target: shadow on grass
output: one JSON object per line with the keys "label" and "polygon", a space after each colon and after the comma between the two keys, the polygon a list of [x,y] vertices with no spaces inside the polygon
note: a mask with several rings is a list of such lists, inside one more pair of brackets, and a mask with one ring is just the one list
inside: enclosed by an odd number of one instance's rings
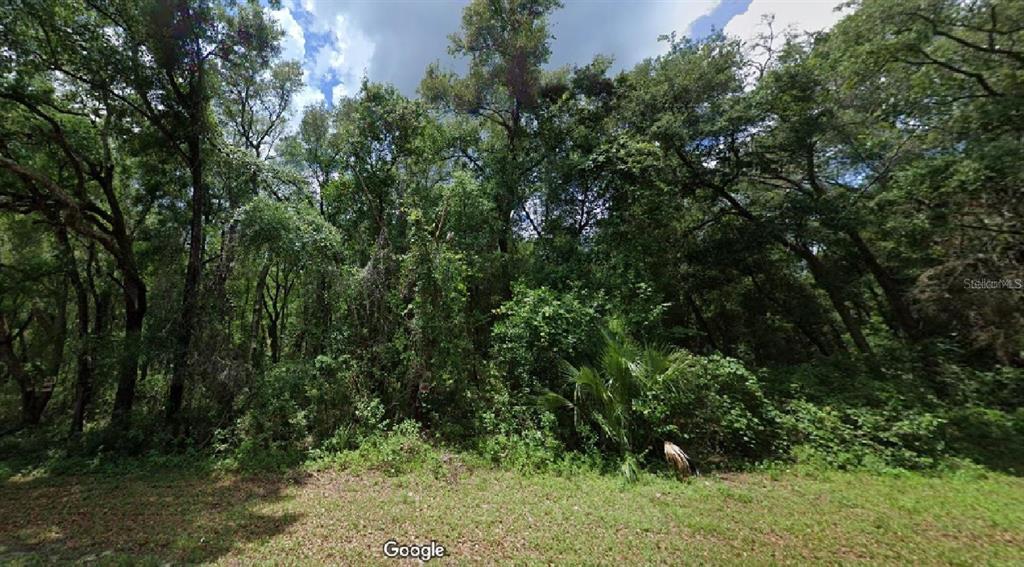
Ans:
{"label": "shadow on grass", "polygon": [[102,475],[44,477],[30,480],[8,479],[0,482],[0,563],[47,563],[98,559],[100,563],[151,561],[155,563],[178,562],[194,563],[215,561],[248,542],[270,539],[283,532],[300,519],[301,515],[270,510],[272,504],[288,499],[286,489],[300,480],[279,475],[245,476],[220,476],[191,472],[146,473],[117,477]]}

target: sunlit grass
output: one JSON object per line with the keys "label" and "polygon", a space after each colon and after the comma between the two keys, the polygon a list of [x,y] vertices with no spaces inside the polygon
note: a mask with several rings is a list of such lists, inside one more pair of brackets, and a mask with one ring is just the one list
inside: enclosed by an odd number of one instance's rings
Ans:
{"label": "sunlit grass", "polygon": [[592,474],[562,477],[477,469],[440,479],[427,473],[396,477],[328,471],[254,476],[190,472],[142,473],[121,477],[101,475],[11,478],[0,484],[0,563],[31,564],[83,559],[105,564],[163,562],[346,564],[387,563],[380,548],[389,537],[408,544],[436,541],[448,549],[448,560],[458,563],[647,563],[826,563],[859,561],[892,564],[1020,564],[1024,559],[1024,479],[992,474],[927,476],[914,474],[880,476],[864,473],[773,472],[698,478],[685,483],[649,476],[636,485],[626,485],[617,477]]}

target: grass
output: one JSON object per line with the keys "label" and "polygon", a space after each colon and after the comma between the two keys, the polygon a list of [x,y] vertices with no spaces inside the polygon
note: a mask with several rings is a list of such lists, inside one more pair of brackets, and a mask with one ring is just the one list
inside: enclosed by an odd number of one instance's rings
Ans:
{"label": "grass", "polygon": [[482,469],[451,469],[449,474],[414,473],[391,478],[371,471],[357,475],[333,470],[254,475],[178,469],[120,474],[12,476],[0,481],[0,563],[28,565],[80,561],[92,564],[183,563],[390,564],[380,549],[389,537],[408,544],[436,541],[448,549],[448,563],[609,564],[751,563],[784,564],[855,562],[895,564],[1024,564],[1024,479],[994,474],[927,476],[918,474],[876,475],[861,473],[765,472],[702,478],[683,483],[651,476],[629,487],[616,477],[587,474],[569,478]]}

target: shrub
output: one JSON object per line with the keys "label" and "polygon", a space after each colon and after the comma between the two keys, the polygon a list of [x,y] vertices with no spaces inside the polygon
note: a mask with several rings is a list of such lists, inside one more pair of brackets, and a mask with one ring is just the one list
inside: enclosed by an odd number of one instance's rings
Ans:
{"label": "shrub", "polygon": [[[756,379],[739,361],[719,356],[702,357],[683,351],[668,352],[655,348],[642,349],[617,329],[604,332],[605,346],[597,366],[576,368],[566,363],[564,369],[573,393],[571,399],[553,392],[546,393],[542,400],[549,408],[568,407],[599,431],[605,449],[613,451],[622,458],[624,473],[633,470],[632,460],[651,451],[660,455],[662,441],[671,439],[682,443],[692,456],[700,460],[720,461],[731,457],[752,458],[767,455],[774,445],[775,416]],[[583,423],[576,419],[577,428]]]}
{"label": "shrub", "polygon": [[843,407],[821,406],[802,400],[795,400],[788,403],[781,421],[787,438],[792,448],[792,454],[797,460],[813,462],[843,469],[858,468],[880,469],[891,468],[924,468],[934,466],[943,453],[944,445],[941,430],[944,420],[935,414],[896,406],[884,409],[861,407]]}
{"label": "shrub", "polygon": [[495,311],[501,319],[495,326],[492,337],[492,359],[499,371],[505,375],[513,392],[537,392],[554,386],[558,377],[559,360],[576,360],[588,351],[593,337],[598,336],[598,316],[594,308],[575,292],[561,293],[545,287],[532,289],[516,285],[511,299]]}
{"label": "shrub", "polygon": [[562,445],[555,435],[556,420],[552,414],[546,414],[541,419],[542,424],[538,427],[516,428],[504,423],[495,425],[490,433],[483,436],[476,445],[476,453],[492,464],[522,472],[538,472],[548,470],[559,460],[564,453]]}
{"label": "shrub", "polygon": [[257,379],[248,399],[247,407],[237,425],[240,438],[245,440],[246,450],[253,451],[260,449],[283,450],[306,448],[310,445],[306,407],[305,390],[307,383],[315,379],[311,367],[301,363],[279,365]]}
{"label": "shrub", "polygon": [[438,452],[423,440],[419,424],[411,420],[405,420],[398,424],[391,430],[381,432],[362,438],[356,448],[335,453],[324,450],[311,451],[311,466],[315,468],[334,467],[356,470],[376,470],[390,476],[395,476],[418,470],[422,470],[432,467],[440,458]]}
{"label": "shrub", "polygon": [[676,351],[671,355],[673,370],[653,377],[635,406],[654,438],[651,444],[657,444],[660,439],[675,438],[693,456],[712,461],[723,461],[733,459],[754,459],[766,456],[774,449],[777,438],[777,415],[763,393],[756,377],[738,360],[718,355],[700,356],[684,351]]}
{"label": "shrub", "polygon": [[1016,473],[1024,472],[1024,409],[1018,408],[1013,413],[982,407],[972,406],[952,410],[948,413],[943,433],[947,439],[951,450],[956,454],[969,458],[977,463],[998,469]]}
{"label": "shrub", "polygon": [[[278,364],[256,378],[247,395],[242,398],[243,410],[232,431],[219,433],[218,444],[222,447],[231,446],[233,439],[244,440],[254,448],[294,451],[304,451],[337,435],[339,430],[362,421],[359,415],[354,415],[358,405],[352,398],[350,373],[336,359],[321,355],[308,362],[287,362]],[[376,415],[375,420],[383,419]]]}
{"label": "shrub", "polygon": [[947,361],[939,367],[938,375],[932,379],[939,381],[950,394],[951,401],[965,408],[972,408],[980,406],[1010,411],[1024,406],[1024,368],[1000,367],[984,370],[975,369],[967,366],[953,364]]}

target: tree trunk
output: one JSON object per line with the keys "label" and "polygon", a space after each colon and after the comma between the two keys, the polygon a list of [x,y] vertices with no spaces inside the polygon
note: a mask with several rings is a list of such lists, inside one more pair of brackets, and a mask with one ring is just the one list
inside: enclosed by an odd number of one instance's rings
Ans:
{"label": "tree trunk", "polygon": [[700,329],[705,335],[711,347],[717,351],[722,351],[722,349],[715,339],[714,335],[696,299],[692,294],[687,294],[687,300],[688,304]]}
{"label": "tree trunk", "polygon": [[[847,228],[840,231],[847,235],[853,243],[862,261],[882,288],[890,307],[892,318],[896,325],[905,336],[912,339],[917,338],[920,330],[899,283],[892,275],[880,262],[856,229]],[[824,198],[828,192],[825,186],[818,177],[815,162],[815,147],[813,141],[807,148],[805,159],[807,179],[818,198]]]}
{"label": "tree trunk", "polygon": [[[759,228],[769,231],[773,240],[803,260],[807,265],[815,281],[826,293],[835,310],[842,321],[855,345],[861,353],[871,354],[871,349],[850,309],[841,296],[838,289],[830,277],[825,266],[812,250],[805,245],[791,241],[783,235],[777,233],[767,226],[757,217],[742,205],[738,199],[721,186],[711,185],[717,194],[731,206],[740,216]],[[681,152],[676,150],[685,163],[686,159]]]}
{"label": "tree trunk", "polygon": [[236,217],[231,220],[226,230],[222,230],[221,249],[217,265],[212,278],[209,295],[212,306],[216,311],[218,319],[217,324],[222,325],[227,324],[232,313],[232,307],[227,291],[227,283],[234,271],[240,220]]}
{"label": "tree trunk", "polygon": [[906,298],[905,290],[895,277],[882,265],[873,252],[857,231],[850,230],[847,234],[855,246],[864,264],[882,289],[890,308],[893,321],[899,329],[907,338],[916,339],[920,337],[920,327]]}
{"label": "tree trunk", "polygon": [[252,317],[249,336],[249,360],[254,370],[262,369],[265,345],[262,327],[262,319],[264,296],[271,263],[268,258],[263,264],[258,275],[253,304]]}
{"label": "tree trunk", "polygon": [[511,202],[505,205],[502,201],[511,200],[510,196],[499,200],[498,210],[499,218],[499,232],[497,241],[499,252],[498,267],[498,292],[499,302],[508,301],[512,296],[512,286],[513,272],[512,268],[513,234]]}
{"label": "tree trunk", "polygon": [[89,284],[93,305],[92,330],[89,337],[90,374],[88,384],[80,380],[76,383],[82,385],[82,389],[76,387],[74,414],[72,420],[72,434],[83,431],[79,423],[84,427],[86,410],[92,401],[93,385],[96,369],[96,347],[104,342],[107,334],[110,330],[111,308],[113,297],[109,289],[97,293],[92,284],[91,268],[87,267],[85,272],[89,274]]}
{"label": "tree trunk", "polygon": [[829,276],[823,263],[811,250],[804,248],[797,252],[806,262],[814,280],[825,292],[847,331],[858,351],[864,354],[871,354],[872,350],[863,333],[859,323],[854,316],[849,306],[845,302],[836,286]]}
{"label": "tree trunk", "polygon": [[274,364],[279,363],[281,351],[280,340],[280,335],[278,327],[278,322],[276,317],[270,317],[268,328],[268,332],[270,340],[271,359]]}
{"label": "tree trunk", "polygon": [[14,349],[14,338],[4,313],[0,312],[0,361],[6,368],[6,372],[18,386],[21,396],[22,426],[28,421],[31,406],[33,402],[34,392],[31,387],[28,375]]}
{"label": "tree trunk", "polygon": [[785,305],[776,299],[762,286],[753,273],[748,273],[750,279],[756,292],[769,303],[775,306],[780,314],[787,317],[802,335],[823,355],[827,357],[831,355],[831,351],[827,344],[821,340],[821,337],[801,316],[790,313],[791,309],[787,309]]}
{"label": "tree trunk", "polygon": [[92,341],[90,334],[89,293],[79,273],[66,228],[61,224],[56,224],[56,235],[63,254],[67,276],[74,290],[77,314],[77,327],[78,349],[76,356],[76,375],[71,426],[70,432],[73,437],[83,432],[86,408],[91,397],[94,370],[93,366]]}
{"label": "tree trunk", "polygon": [[123,293],[125,321],[124,346],[119,365],[117,389],[115,395],[112,417],[112,424],[119,429],[127,429],[134,401],[142,340],[143,323],[147,308],[146,299],[146,285],[133,269],[122,270],[124,276]]}
{"label": "tree trunk", "polygon": [[202,259],[204,244],[204,208],[206,197],[203,181],[203,164],[199,141],[190,141],[190,167],[192,178],[190,237],[189,255],[183,292],[183,302],[180,320],[180,329],[174,357],[174,364],[166,406],[166,420],[172,427],[174,434],[178,432],[178,415],[183,404],[185,385],[190,369],[191,343],[195,328],[198,309],[198,299],[202,268]]}
{"label": "tree trunk", "polygon": [[43,412],[52,394],[53,388],[41,387],[37,386],[33,377],[25,367],[22,360],[17,354],[14,347],[15,336],[11,331],[5,314],[0,311],[0,363],[6,367],[7,372],[13,379],[19,388],[21,403],[21,426],[33,426],[39,424]]}

